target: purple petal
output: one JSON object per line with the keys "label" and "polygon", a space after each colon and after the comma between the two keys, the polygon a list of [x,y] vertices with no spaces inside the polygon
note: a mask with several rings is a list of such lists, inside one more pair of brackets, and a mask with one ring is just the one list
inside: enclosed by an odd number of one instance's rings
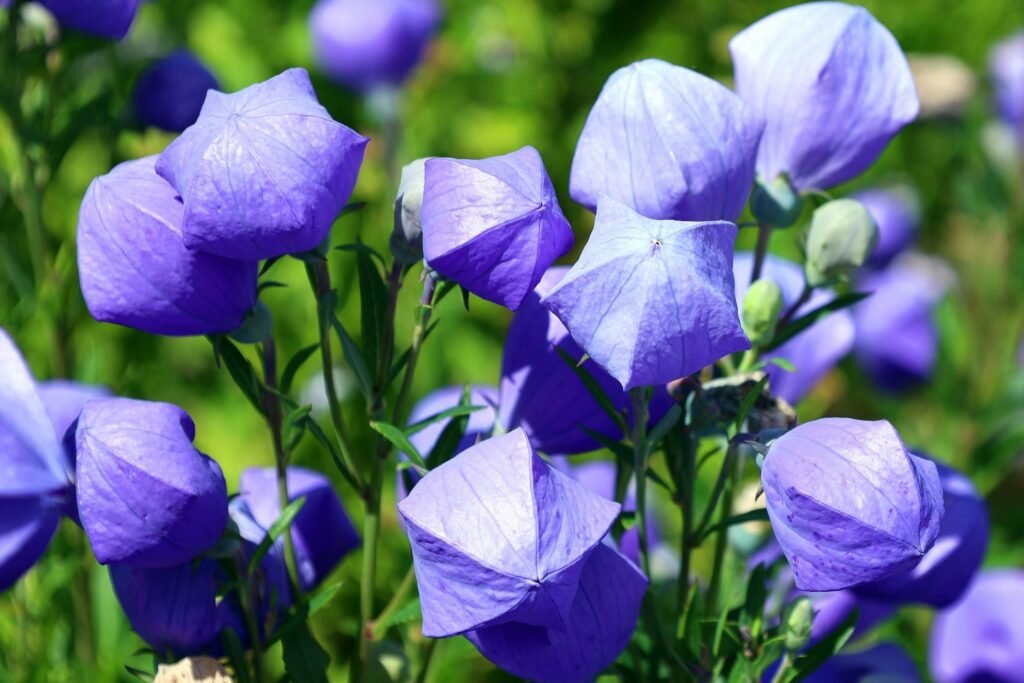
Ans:
{"label": "purple petal", "polygon": [[432,268],[480,297],[516,310],[540,280],[547,268],[573,245],[572,231],[561,210],[539,153],[533,147],[525,147],[509,154],[480,160],[437,158],[427,159],[421,218],[425,259]]}
{"label": "purple petal", "polygon": [[77,491],[79,516],[99,563],[122,563],[144,568],[164,568],[188,561],[217,542],[227,522],[227,497],[224,477],[217,463],[192,446],[195,430],[192,420],[182,409],[169,404],[116,398],[93,400],[85,406],[79,419],[77,435]]}
{"label": "purple petal", "polygon": [[826,661],[824,665],[804,680],[810,683],[863,683],[867,681],[884,681],[888,683],[919,683],[922,679],[914,661],[904,649],[894,643],[883,643],[862,651],[849,654],[841,654]]}
{"label": "purple petal", "polygon": [[203,63],[187,50],[178,50],[152,64],[141,74],[136,82],[133,97],[134,113],[140,123],[147,126],[154,126],[170,132],[181,132],[196,121],[202,108],[207,92],[219,88],[218,81]]}
{"label": "purple petal", "polygon": [[584,683],[592,681],[616,659],[629,642],[636,624],[647,581],[636,566],[607,546],[600,545],[588,557],[580,578],[578,590],[570,611],[568,630],[560,631],[522,623],[509,623],[478,629],[465,634],[485,657],[510,674],[539,683]]}
{"label": "purple petal", "polygon": [[1020,140],[1024,143],[1024,31],[1019,31],[994,46],[989,56],[989,72],[992,82],[997,113],[1005,123],[1017,132]]}
{"label": "purple petal", "polygon": [[601,199],[594,230],[579,259],[567,274],[541,302],[563,322],[576,342],[625,389],[666,383],[697,371],[728,354],[751,347],[741,328],[735,300],[732,264],[736,226],[724,221],[701,223],[650,220],[609,198]]}
{"label": "purple petal", "polygon": [[878,243],[866,264],[873,268],[881,268],[890,262],[901,252],[913,243],[919,226],[920,210],[917,198],[913,190],[907,187],[896,187],[892,188],[873,188],[852,194],[851,198],[855,199],[865,206],[878,227]]}
{"label": "purple petal", "polygon": [[734,94],[715,81],[693,71],[650,58],[620,69],[609,78],[589,115],[576,148],[570,180],[570,192],[574,200],[594,211],[602,194],[611,197],[649,218],[700,221],[723,220],[735,221],[742,211],[753,183],[758,144],[765,123]]}
{"label": "purple petal", "polygon": [[173,188],[154,172],[155,156],[121,164],[92,182],[81,205],[77,234],[79,272],[82,291],[91,314],[98,320],[132,327],[155,334],[194,335],[226,332],[237,328],[256,303],[257,264],[217,257],[188,250],[181,238],[183,207]]}
{"label": "purple petal", "polygon": [[411,543],[424,616],[423,632],[432,638],[454,635],[489,624],[512,620],[562,628],[576,590],[583,559],[597,546],[618,514],[619,506],[591,493],[538,458],[521,429],[505,435],[484,441],[430,472],[398,507]]}
{"label": "purple petal", "polygon": [[886,421],[869,422],[839,418],[826,418],[803,424],[779,438],[771,446],[761,473],[771,525],[795,575],[797,588],[810,591],[839,590],[878,580],[914,566],[935,542],[943,514],[941,486],[934,464],[908,454],[894,428]]}
{"label": "purple petal", "polygon": [[213,91],[208,94],[197,122],[170,144],[157,160],[156,171],[178,190],[186,206],[181,230],[187,247],[234,259],[257,260],[310,250],[321,244],[353,190],[368,139],[335,121],[318,102],[305,69],[294,68],[231,95]]}
{"label": "purple petal", "polygon": [[51,12],[62,26],[105,38],[120,40],[126,36],[133,22],[141,0],[39,0]]}
{"label": "purple petal", "polygon": [[736,89],[741,98],[767,121],[756,164],[759,176],[770,180],[785,172],[796,189],[825,189],[854,178],[872,165],[893,136],[918,115],[918,101],[909,66],[893,35],[864,8],[837,2],[813,2],[777,11],[734,36],[729,45],[735,67]]}
{"label": "purple petal", "polygon": [[60,506],[55,500],[42,496],[29,495],[18,497],[0,497],[0,593],[7,590],[26,572],[34,565],[45,551],[58,526],[61,514]]}

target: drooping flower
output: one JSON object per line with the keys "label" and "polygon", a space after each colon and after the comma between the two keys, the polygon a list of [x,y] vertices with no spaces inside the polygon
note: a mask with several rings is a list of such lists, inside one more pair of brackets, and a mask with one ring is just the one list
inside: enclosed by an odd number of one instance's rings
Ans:
{"label": "drooping flower", "polygon": [[481,442],[428,473],[398,507],[412,550],[423,615],[423,634],[432,637],[445,637],[499,623],[516,622],[563,630],[569,625],[585,559],[598,546],[618,514],[619,506],[592,493],[554,469],[536,455],[522,430],[518,430]]}
{"label": "drooping flower", "polygon": [[123,163],[92,182],[81,205],[77,233],[78,263],[81,289],[90,312],[97,320],[133,327],[153,334],[195,335],[225,332],[238,328],[256,302],[257,264],[187,250],[181,232],[184,209],[173,188],[154,172],[155,156]]}
{"label": "drooping flower", "polygon": [[[768,358],[782,358],[792,363],[794,371],[790,372],[774,364],[767,367],[772,393],[792,404],[798,403],[828,371],[832,369],[853,347],[855,333],[852,315],[847,309],[827,315],[808,328],[769,353]],[[765,260],[761,276],[777,283],[782,290],[786,311],[795,304],[800,296],[804,283],[802,267],[783,258],[768,254]],[[737,301],[743,301],[748,285],[754,256],[747,251],[735,255],[734,268]],[[834,294],[831,290],[819,289],[796,311],[793,320],[833,300]]]}
{"label": "drooping flower", "polygon": [[185,205],[181,231],[186,247],[234,259],[256,260],[312,250],[322,242],[353,191],[368,139],[332,119],[316,98],[307,71],[294,67],[272,78],[232,94],[210,91],[196,123],[170,144],[157,160],[156,171],[176,188]]}
{"label": "drooping flower", "polygon": [[39,0],[50,11],[62,26],[105,38],[120,40],[126,36],[133,22],[141,0]]}
{"label": "drooping flower", "polygon": [[949,607],[962,595],[980,567],[987,549],[989,525],[986,505],[968,478],[950,467],[936,462],[943,492],[944,515],[939,534],[933,546],[913,569],[855,588],[857,594],[868,598],[898,603],[907,602],[920,602],[939,608]]}
{"label": "drooping flower", "polygon": [[312,41],[316,60],[331,77],[354,90],[364,91],[383,86],[398,86],[420,61],[441,20],[441,9],[435,0],[376,0],[370,3],[363,0],[320,0],[313,8],[309,20]]}
{"label": "drooping flower", "polygon": [[989,73],[994,90],[996,111],[1002,121],[1017,134],[1018,140],[1024,143],[1024,31],[1019,31],[996,45],[989,54]]}
{"label": "drooping flower", "polygon": [[527,146],[509,154],[478,160],[435,158],[426,161],[421,220],[425,260],[434,270],[481,297],[516,310],[540,280],[547,268],[573,245],[573,233],[559,206],[555,193],[540,156],[534,148]]}
{"label": "drooping flower", "polygon": [[882,643],[865,650],[852,653],[842,653],[827,660],[823,665],[804,680],[813,683],[863,683],[867,681],[885,681],[889,683],[920,683],[922,679],[914,661],[904,649],[893,643]]}
{"label": "drooping flower", "polygon": [[216,462],[194,448],[195,424],[185,411],[171,404],[116,398],[94,400],[86,404],[78,420],[76,481],[79,516],[97,560],[102,564],[119,563],[146,568],[167,568],[189,561],[218,541],[227,521],[227,494],[223,474]]}
{"label": "drooping flower", "polygon": [[607,546],[598,545],[585,561],[579,580],[579,588],[569,610],[565,630],[517,622],[503,623],[473,630],[465,635],[485,657],[504,670],[520,678],[541,683],[587,683],[611,665],[628,644],[636,625],[647,580],[636,566]]}
{"label": "drooping flower", "polygon": [[913,243],[919,225],[920,211],[915,194],[908,186],[870,188],[850,195],[864,206],[873,217],[878,229],[878,241],[866,264],[872,268],[882,268]]}
{"label": "drooping flower", "polygon": [[159,653],[171,652],[176,656],[185,656],[203,651],[215,638],[218,632],[217,584],[218,566],[212,559],[203,559],[197,562],[189,561],[168,568],[150,569],[118,564],[110,565],[110,577],[119,602],[134,631],[152,648]]}
{"label": "drooping flower", "polygon": [[136,82],[133,98],[135,116],[141,124],[157,127],[170,132],[181,132],[197,120],[208,91],[219,89],[218,81],[203,63],[192,53],[183,49],[174,52],[152,64],[143,71]]}
{"label": "drooping flower", "polygon": [[732,39],[729,46],[734,63],[737,92],[747,105],[767,121],[758,152],[757,173],[767,181],[786,173],[794,187],[800,190],[829,188],[858,176],[876,160],[892,137],[918,114],[918,100],[909,66],[894,36],[864,8],[839,2],[813,2],[780,10],[748,27]]}
{"label": "drooping flower", "polygon": [[929,669],[937,683],[973,683],[977,682],[1024,683],[1024,612],[1020,609],[1024,602],[1024,571],[1017,569],[996,569],[981,572],[958,602],[938,614],[933,624],[929,649]]}
{"label": "drooping flower", "polygon": [[840,590],[879,580],[913,567],[930,550],[938,534],[943,514],[942,491],[935,465],[908,452],[894,428],[886,421],[869,422],[842,418],[825,418],[800,425],[771,443],[761,474],[771,526],[792,568],[798,589],[813,591]]}
{"label": "drooping flower", "polygon": [[742,211],[752,187],[757,150],[764,123],[739,97],[717,82],[691,70],[649,58],[620,69],[609,78],[588,117],[574,154],[569,191],[574,200],[594,211],[602,194],[611,197],[649,218],[693,221],[736,220]]}
{"label": "drooping flower", "polygon": [[625,388],[663,384],[695,372],[730,353],[751,347],[741,328],[736,307],[732,267],[736,225],[724,221],[704,222],[659,221],[645,218],[623,204],[606,197],[599,204],[594,230],[577,263],[541,302],[560,319],[579,346]]}

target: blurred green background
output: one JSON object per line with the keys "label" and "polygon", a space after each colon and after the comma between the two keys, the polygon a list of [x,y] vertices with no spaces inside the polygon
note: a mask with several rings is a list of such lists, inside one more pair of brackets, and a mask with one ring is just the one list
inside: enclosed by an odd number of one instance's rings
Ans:
{"label": "blurred green background", "polygon": [[[214,363],[207,340],[161,338],[94,322],[84,309],[75,274],[74,230],[80,200],[90,180],[122,160],[159,152],[172,136],[132,126],[128,103],[134,76],[151,60],[184,45],[206,62],[230,92],[299,64],[312,70],[319,97],[337,119],[379,140],[383,126],[367,103],[314,71],[306,22],[311,0],[155,0],[145,4],[128,39],[121,44],[85,43],[92,54],[68,63],[62,80],[43,90],[38,107],[51,107],[83,129],[57,169],[38,168],[49,184],[42,202],[48,265],[42,287],[34,293],[18,191],[25,181],[13,124],[0,116],[0,283],[0,324],[13,334],[40,379],[62,376],[105,385],[122,395],[178,403],[195,416],[198,446],[221,462],[232,488],[245,467],[273,463],[265,425]],[[1024,5],[1017,0],[877,0],[863,3],[894,33],[907,52],[955,55],[976,74],[975,91],[960,116],[921,121],[903,132],[871,171],[840,192],[882,182],[907,181],[919,190],[924,211],[919,246],[950,261],[960,281],[938,310],[942,351],[933,383],[897,399],[877,394],[848,362],[831,374],[799,409],[804,419],[828,414],[892,420],[906,440],[969,472],[989,498],[994,524],[989,565],[1024,565],[1024,517],[1016,511],[1024,491],[1024,382],[1016,352],[1024,324],[1024,234],[1021,179],[1002,167],[983,144],[990,109],[985,64],[991,44],[1024,25]],[[573,149],[587,112],[611,71],[640,58],[658,57],[730,82],[727,42],[736,31],[788,3],[745,0],[448,0],[441,33],[402,94],[400,163],[422,156],[490,157],[529,144],[540,150],[578,237],[576,251],[582,246],[593,218],[568,199],[567,184]],[[124,664],[146,665],[111,592],[105,570],[94,563],[77,528],[66,521],[45,559],[14,590],[0,597],[0,681],[131,681]],[[440,325],[428,342],[415,385],[416,398],[445,383],[496,383],[508,312],[475,298],[468,314],[454,296],[440,307]],[[370,205],[336,225],[334,243],[360,238],[385,250],[395,188],[378,141],[371,144],[354,198]],[[266,291],[283,357],[316,340],[315,311],[299,262],[281,261],[271,275],[289,286]],[[358,611],[358,552],[343,562],[341,595],[315,618],[314,631],[332,655],[351,651]],[[440,643],[431,681],[502,679],[462,638]],[[387,499],[378,601],[385,601],[408,567],[408,549]],[[930,616],[926,610],[905,609],[881,631],[909,644],[923,662]],[[331,267],[354,330],[359,318],[352,257],[335,251]],[[398,318],[398,340],[410,338],[415,282],[410,280]],[[334,475],[327,458],[307,439],[295,460]],[[793,232],[777,231],[772,250],[795,255]],[[98,93],[103,96],[98,110],[79,105]],[[315,375],[315,363],[307,364],[298,385]],[[356,400],[348,407],[354,422],[362,409]],[[358,520],[360,507],[350,499],[347,506]]]}

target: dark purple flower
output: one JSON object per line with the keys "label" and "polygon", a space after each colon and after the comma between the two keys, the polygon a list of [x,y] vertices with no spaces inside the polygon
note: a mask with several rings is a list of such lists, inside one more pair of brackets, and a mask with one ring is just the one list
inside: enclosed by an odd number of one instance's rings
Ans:
{"label": "dark purple flower", "polygon": [[995,96],[995,104],[997,112],[1003,122],[1016,132],[1020,141],[1024,144],[1024,31],[1019,31],[994,46],[989,56],[989,72]]}
{"label": "dark purple flower", "polygon": [[695,372],[726,355],[751,347],[740,325],[735,298],[732,265],[736,225],[724,221],[704,222],[659,221],[645,218],[623,204],[606,197],[600,202],[593,232],[577,263],[541,302],[560,319],[579,346],[626,389],[666,383]]}
{"label": "dark purple flower", "polygon": [[319,0],[310,14],[309,23],[316,60],[331,77],[354,90],[367,91],[379,86],[398,86],[420,61],[441,20],[441,9],[436,0]]}
{"label": "dark purple flower", "polygon": [[851,197],[861,203],[868,211],[876,223],[878,230],[878,239],[877,244],[866,265],[872,268],[882,268],[913,243],[919,226],[920,211],[916,195],[909,187],[893,187],[891,188],[873,188],[854,193]]}
{"label": "dark purple flower", "polygon": [[499,624],[470,631],[466,636],[485,657],[504,670],[520,678],[541,683],[589,683],[611,665],[628,644],[636,625],[647,580],[636,566],[607,546],[599,545],[587,558],[579,578],[579,586],[569,611],[565,629],[546,628],[542,626],[516,622]]}
{"label": "dark purple flower", "polygon": [[110,575],[116,595],[133,629],[149,646],[162,656],[168,652],[180,657],[198,653],[211,644],[218,632],[217,580],[218,568],[214,560],[204,559],[197,562],[189,561],[165,569],[148,569],[118,564],[110,565]]}
{"label": "dark purple flower", "polygon": [[[853,317],[847,309],[830,314],[769,353],[768,358],[778,357],[789,361],[794,367],[793,373],[773,364],[768,367],[772,394],[794,404],[799,402],[815,385],[826,374],[852,349],[855,335]],[[761,276],[776,282],[781,288],[787,311],[798,300],[804,285],[803,269],[797,264],[769,254],[765,260]],[[751,252],[736,253],[734,264],[737,301],[742,302],[748,286],[753,260]],[[796,312],[795,319],[831,301],[835,295],[830,289],[818,289]]]}
{"label": "dark purple flower", "polygon": [[62,26],[105,38],[120,40],[126,36],[133,22],[141,0],[39,0],[50,11]]}
{"label": "dark purple flower", "polygon": [[912,568],[929,551],[938,535],[943,513],[942,490],[934,463],[908,453],[893,426],[885,421],[868,422],[841,418],[825,418],[801,425],[771,443],[761,474],[771,526],[792,568],[798,589],[813,591],[830,591],[858,586]]}
{"label": "dark purple flower", "polygon": [[178,50],[152,64],[143,71],[136,82],[133,98],[135,115],[141,124],[160,128],[167,131],[181,132],[196,121],[202,108],[207,92],[220,88],[217,79],[197,57],[187,50]]}
{"label": "dark purple flower", "polygon": [[595,550],[618,514],[619,506],[592,493],[554,469],[537,456],[521,429],[476,444],[426,475],[398,507],[412,549],[423,614],[423,634],[432,637],[446,637],[497,623],[518,622],[565,630],[569,624],[585,558]]}
{"label": "dark purple flower", "polygon": [[981,572],[959,601],[951,607],[939,613],[933,623],[929,653],[929,669],[937,683],[1024,683],[1024,603],[1024,571],[1017,569],[1000,569]]}
{"label": "dark purple flower", "polygon": [[181,228],[184,209],[173,188],[154,172],[155,156],[119,164],[111,172],[92,181],[80,208],[77,236],[78,262],[81,288],[89,310],[97,320],[133,327],[153,334],[195,335],[225,332],[238,328],[256,302],[257,264],[187,250],[182,238]]}
{"label": "dark purple flower", "polygon": [[195,449],[192,443],[195,435],[195,424],[185,411],[171,404],[117,398],[93,400],[85,405],[78,420],[76,485],[79,515],[97,560],[102,564],[121,563],[144,568],[168,568],[190,560],[217,542],[227,522],[227,494],[223,474],[215,461]]}
{"label": "dark purple flower", "polygon": [[805,680],[811,683],[864,683],[868,681],[884,681],[888,683],[919,683],[922,679],[914,661],[904,649],[894,643],[882,643],[862,651],[851,653],[843,653],[829,659]]}
{"label": "dark purple flower", "polygon": [[691,70],[651,58],[620,69],[609,78],[588,117],[574,154],[569,190],[574,200],[594,211],[602,194],[613,198],[649,218],[701,221],[738,219],[752,187],[757,150],[764,123],[739,97],[717,82]]}
{"label": "dark purple flower", "polygon": [[729,44],[735,67],[736,90],[742,99],[767,121],[758,152],[757,172],[768,181],[785,172],[797,190],[828,188],[856,177],[873,163],[894,135],[918,115],[918,99],[909,66],[893,35],[864,8],[837,2],[813,2],[777,11],[739,33]]}
{"label": "dark purple flower", "polygon": [[524,147],[512,153],[480,160],[434,158],[426,160],[421,219],[425,260],[432,268],[480,297],[516,310],[537,284],[549,266],[573,245],[573,232],[561,209],[539,153],[533,147]]}
{"label": "dark purple flower", "polygon": [[310,250],[320,245],[352,193],[368,139],[334,120],[318,102],[306,70],[294,68],[233,94],[209,91],[198,120],[165,149],[156,163],[157,172],[178,190],[185,207],[181,230],[186,247],[234,259],[257,260]]}

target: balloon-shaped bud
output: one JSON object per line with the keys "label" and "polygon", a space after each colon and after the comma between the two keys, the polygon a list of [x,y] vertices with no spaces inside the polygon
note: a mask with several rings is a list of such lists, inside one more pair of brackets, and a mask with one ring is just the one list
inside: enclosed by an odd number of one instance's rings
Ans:
{"label": "balloon-shaped bud", "polygon": [[778,228],[784,228],[792,226],[800,216],[804,203],[802,198],[793,188],[788,178],[784,175],[780,175],[769,181],[760,178],[756,179],[750,200],[750,208],[753,215],[758,221]]}
{"label": "balloon-shaped bud", "polygon": [[423,200],[426,157],[412,161],[403,167],[395,205],[395,215],[394,226],[390,241],[390,249],[397,260],[405,264],[414,264],[423,259],[421,219],[421,209]]}
{"label": "balloon-shaped bud", "polygon": [[805,275],[810,286],[815,287],[831,284],[863,265],[874,250],[878,240],[878,228],[872,216],[860,202],[850,199],[839,199],[825,203],[814,211],[806,243]]}
{"label": "balloon-shaped bud", "polygon": [[799,651],[810,642],[814,617],[814,611],[813,604],[810,598],[806,596],[800,596],[787,606],[782,617],[782,631],[784,638],[784,647],[791,652]]}
{"label": "balloon-shaped bud", "polygon": [[133,98],[135,116],[142,125],[154,126],[170,132],[181,132],[197,121],[208,91],[219,89],[218,81],[208,69],[197,57],[187,50],[179,50],[153,63],[142,72],[136,83]]}
{"label": "balloon-shaped bud", "polygon": [[41,0],[42,4],[50,11],[62,26],[100,37],[116,40],[120,40],[126,36],[133,22],[142,0]]}
{"label": "balloon-shaped bud", "polygon": [[761,346],[771,341],[775,333],[776,325],[785,305],[781,288],[773,280],[762,278],[751,284],[747,289],[742,301],[741,319],[744,332],[754,346]]}
{"label": "balloon-shaped bud", "polygon": [[878,242],[867,263],[872,268],[882,268],[913,243],[919,226],[920,214],[919,200],[911,187],[901,186],[872,188],[855,193],[850,197],[862,203],[871,215],[878,228]]}

